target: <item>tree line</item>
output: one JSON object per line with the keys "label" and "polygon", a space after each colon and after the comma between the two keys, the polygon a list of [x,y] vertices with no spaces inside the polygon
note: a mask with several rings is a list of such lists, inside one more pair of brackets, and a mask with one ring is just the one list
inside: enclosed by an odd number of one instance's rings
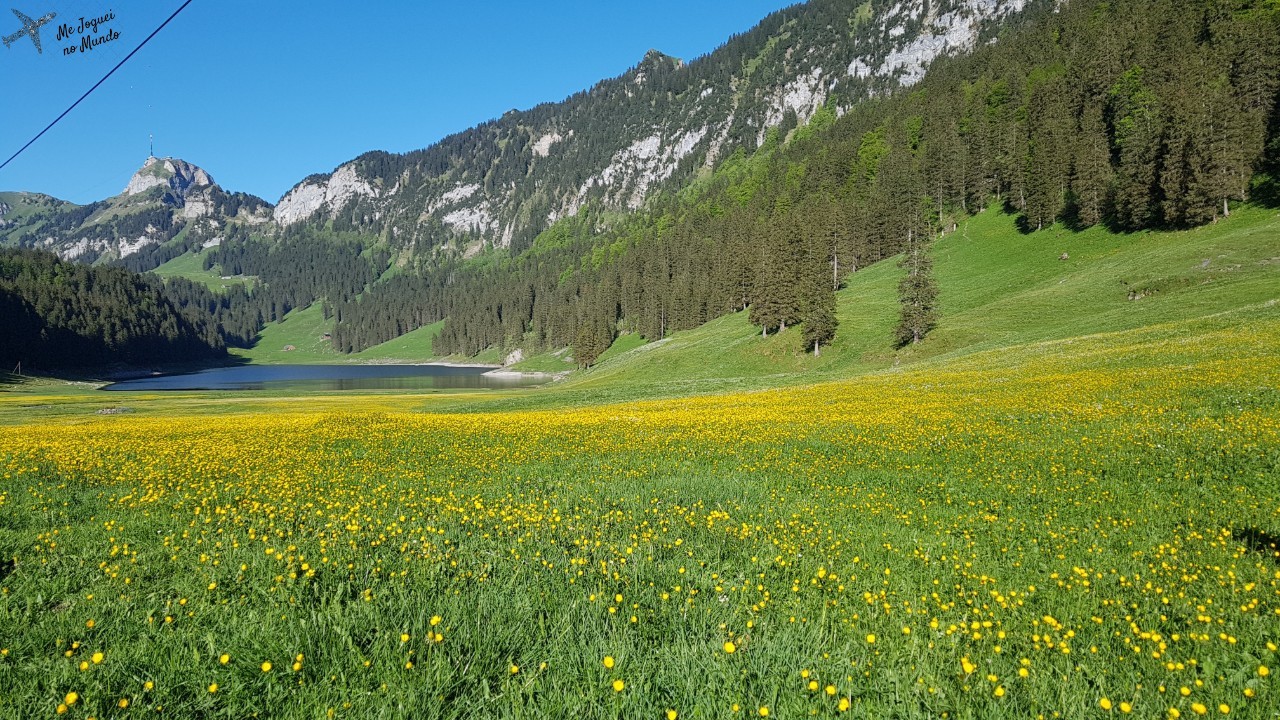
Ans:
{"label": "tree line", "polygon": [[210,315],[193,306],[184,306],[169,295],[164,284],[152,277],[139,275],[117,267],[97,267],[63,261],[51,253],[28,249],[0,249],[0,317],[4,318],[4,332],[0,334],[0,355],[5,371],[21,362],[24,370],[99,367],[113,363],[146,364],[216,359],[226,355],[226,342]]}
{"label": "tree line", "polygon": [[446,319],[434,351],[470,355],[489,347],[537,349],[572,346],[580,364],[591,364],[619,331],[636,331],[651,341],[744,308],[764,335],[800,325],[798,348],[817,350],[835,334],[834,293],[849,272],[906,251],[899,343],[918,341],[937,321],[937,293],[929,274],[928,245],[965,216],[997,203],[1016,216],[1027,233],[1060,222],[1076,228],[1102,223],[1118,231],[1199,225],[1228,216],[1232,204],[1248,200],[1260,176],[1280,155],[1276,129],[1280,50],[1280,10],[1259,1],[1124,0],[1108,3],[1072,4],[961,58],[939,60],[915,88],[857,106],[837,118],[832,107],[786,135],[776,131],[751,155],[739,150],[711,175],[680,194],[660,196],[645,213],[608,221],[596,206],[541,232],[527,249],[508,257],[424,262],[416,273],[377,285],[338,304],[335,341],[343,351],[359,350],[430,322]]}

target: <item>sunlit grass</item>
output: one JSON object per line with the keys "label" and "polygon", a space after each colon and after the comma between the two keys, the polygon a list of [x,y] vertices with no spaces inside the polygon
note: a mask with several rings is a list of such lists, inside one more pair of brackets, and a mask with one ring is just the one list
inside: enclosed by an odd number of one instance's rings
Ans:
{"label": "sunlit grass", "polygon": [[195,410],[216,399],[134,400],[135,415],[63,417],[6,427],[0,437],[0,582],[0,705],[10,717],[121,717],[134,713],[182,717],[467,716],[699,717],[768,716],[1079,717],[1131,713],[1144,717],[1216,715],[1271,717],[1280,707],[1273,685],[1280,631],[1280,566],[1257,539],[1280,532],[1280,320],[1269,306],[1236,316],[1027,346],[809,387],[586,407],[447,413],[424,397],[353,396],[227,404],[220,416]]}

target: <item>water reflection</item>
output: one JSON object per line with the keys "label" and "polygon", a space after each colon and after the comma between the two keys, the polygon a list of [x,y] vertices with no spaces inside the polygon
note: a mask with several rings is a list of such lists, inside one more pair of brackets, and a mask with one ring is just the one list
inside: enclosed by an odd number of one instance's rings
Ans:
{"label": "water reflection", "polygon": [[111,391],[219,390],[224,391],[258,390],[335,391],[377,390],[470,389],[527,387],[545,383],[549,378],[541,374],[489,373],[490,368],[431,365],[247,365],[209,369],[193,373],[152,376],[113,383],[101,389]]}

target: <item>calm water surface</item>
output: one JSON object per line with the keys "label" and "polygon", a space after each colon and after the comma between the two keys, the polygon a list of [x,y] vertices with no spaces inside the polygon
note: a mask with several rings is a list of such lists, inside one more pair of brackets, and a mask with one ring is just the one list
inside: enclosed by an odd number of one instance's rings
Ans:
{"label": "calm water surface", "polygon": [[485,375],[492,368],[436,365],[246,365],[233,367],[215,368],[192,373],[146,377],[113,383],[101,389],[111,391],[228,390],[301,390],[308,391],[375,390],[469,389],[525,387],[541,384],[550,378],[542,375]]}

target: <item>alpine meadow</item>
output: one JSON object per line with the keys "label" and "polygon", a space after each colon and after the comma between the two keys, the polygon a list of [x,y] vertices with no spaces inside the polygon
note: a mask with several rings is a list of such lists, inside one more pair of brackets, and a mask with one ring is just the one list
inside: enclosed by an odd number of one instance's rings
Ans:
{"label": "alpine meadow", "polygon": [[[1280,718],[1280,136],[1280,5],[1274,0],[812,0],[780,10],[688,63],[652,50],[634,68],[563,100],[512,111],[408,153],[373,151],[297,183],[275,203],[220,187],[205,170],[177,157],[149,157],[121,194],[83,205],[28,191],[0,192],[0,367],[0,468],[0,716],[19,718],[934,718]],[[395,367],[448,364],[451,375],[405,382]],[[200,383],[226,369],[256,378],[236,388]],[[354,364],[388,366],[376,382],[342,374]]]}

